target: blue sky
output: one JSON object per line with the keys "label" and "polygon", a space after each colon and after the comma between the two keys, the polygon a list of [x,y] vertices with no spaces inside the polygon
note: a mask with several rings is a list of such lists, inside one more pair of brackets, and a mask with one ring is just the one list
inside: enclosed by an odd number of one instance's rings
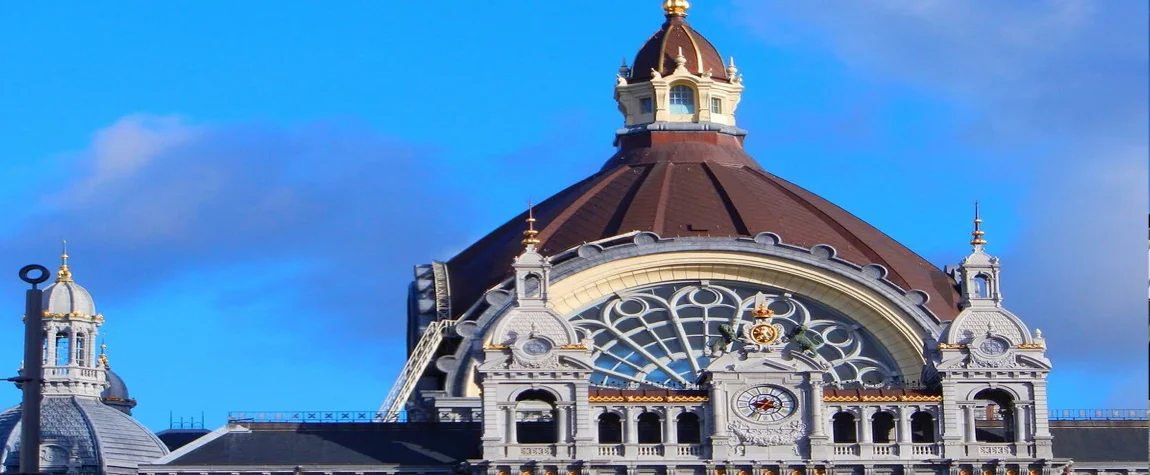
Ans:
{"label": "blue sky", "polygon": [[[405,293],[414,265],[446,258],[536,201],[597,170],[611,153],[612,132],[622,123],[611,93],[620,58],[631,57],[662,21],[657,0],[554,2],[429,2],[227,2],[5,3],[0,6],[0,182],[0,266],[13,271],[0,287],[0,364],[13,374],[20,363],[22,289],[14,271],[30,261],[55,266],[61,237],[69,240],[75,278],[92,292],[108,322],[102,330],[113,366],[140,402],[135,415],[153,430],[168,428],[168,418],[206,415],[208,427],[222,424],[228,410],[374,410],[403,364]],[[941,266],[956,263],[968,249],[971,201],[982,200],[989,249],[1003,258],[1006,305],[1047,336],[1056,369],[1049,388],[1052,408],[1143,407],[1147,398],[1144,231],[1147,204],[1147,6],[1144,2],[906,1],[840,2],[828,9],[808,1],[696,1],[688,20],[739,65],[747,88],[738,112],[739,125],[750,131],[746,147],[766,168],[837,203]],[[0,406],[18,403],[19,391],[0,388]]]}

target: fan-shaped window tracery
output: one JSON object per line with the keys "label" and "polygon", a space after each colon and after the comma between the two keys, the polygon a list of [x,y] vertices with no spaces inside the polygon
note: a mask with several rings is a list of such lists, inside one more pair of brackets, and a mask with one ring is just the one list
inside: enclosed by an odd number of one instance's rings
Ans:
{"label": "fan-shaped window tracery", "polygon": [[[762,293],[768,306],[774,313],[771,322],[778,324],[791,346],[809,348],[813,354],[834,369],[828,373],[828,383],[851,387],[881,387],[898,380],[897,367],[885,349],[860,325],[826,306],[802,297],[786,295],[781,290],[744,284],[711,281],[707,283],[689,282],[656,284],[619,293],[573,315],[570,320],[579,332],[594,343],[593,357],[597,369],[592,378],[592,384],[609,387],[688,387],[694,385],[702,371],[712,360],[711,347],[723,338],[724,332],[754,323],[753,310],[756,295]],[[738,350],[742,342],[736,341],[732,349]]]}

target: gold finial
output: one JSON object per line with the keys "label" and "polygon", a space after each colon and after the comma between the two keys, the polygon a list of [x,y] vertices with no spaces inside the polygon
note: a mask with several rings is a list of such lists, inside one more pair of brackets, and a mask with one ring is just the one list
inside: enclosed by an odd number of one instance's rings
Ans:
{"label": "gold finial", "polygon": [[768,318],[773,316],[774,312],[768,308],[765,302],[759,304],[757,308],[752,312],[753,316],[757,318]]}
{"label": "gold finial", "polygon": [[100,365],[106,369],[110,369],[109,363],[106,354],[106,344],[102,343],[100,347],[100,354],[98,360]]}
{"label": "gold finial", "polygon": [[534,229],[534,224],[536,220],[533,216],[533,205],[529,202],[528,218],[526,219],[528,226],[528,230],[524,231],[525,239],[523,239],[522,244],[529,249],[532,249],[541,242],[535,237],[540,233]]}
{"label": "gold finial", "polygon": [[690,6],[688,0],[664,0],[662,7],[667,16],[680,16],[685,17]]}
{"label": "gold finial", "polygon": [[68,266],[67,242],[63,239],[62,244],[61,265],[58,271],[56,282],[72,282],[72,275]]}
{"label": "gold finial", "polygon": [[979,202],[976,200],[975,205],[974,230],[972,233],[973,238],[970,242],[971,246],[979,247],[986,244],[986,242],[983,238],[984,233],[980,228],[982,221],[979,212]]}

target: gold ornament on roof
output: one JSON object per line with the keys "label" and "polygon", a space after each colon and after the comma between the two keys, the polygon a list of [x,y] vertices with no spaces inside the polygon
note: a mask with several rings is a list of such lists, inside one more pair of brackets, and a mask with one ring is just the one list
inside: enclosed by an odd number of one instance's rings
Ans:
{"label": "gold ornament on roof", "polygon": [[690,6],[689,2],[686,0],[664,0],[662,7],[667,16],[687,16],[687,11]]}
{"label": "gold ornament on roof", "polygon": [[100,365],[106,369],[106,370],[110,370],[110,367],[108,359],[106,355],[106,344],[101,344],[100,348],[101,352],[98,359]]}
{"label": "gold ornament on roof", "polygon": [[976,246],[981,246],[987,244],[983,237],[985,233],[980,229],[980,225],[982,222],[979,212],[979,203],[977,200],[975,204],[974,231],[972,233],[973,238],[970,242],[971,245]]}
{"label": "gold ornament on roof", "polygon": [[774,315],[774,312],[769,309],[765,303],[760,303],[757,308],[752,311],[753,316],[757,318],[768,318]]}
{"label": "gold ornament on roof", "polygon": [[533,216],[533,206],[529,203],[528,217],[526,221],[528,225],[528,229],[524,231],[525,239],[523,239],[522,244],[528,248],[532,248],[540,243],[540,240],[536,237],[540,232],[534,229],[534,224],[536,220]]}
{"label": "gold ornament on roof", "polygon": [[69,257],[66,250],[67,244],[65,239],[62,243],[61,265],[58,271],[56,281],[57,283],[64,282],[73,282],[71,273],[67,261]]}

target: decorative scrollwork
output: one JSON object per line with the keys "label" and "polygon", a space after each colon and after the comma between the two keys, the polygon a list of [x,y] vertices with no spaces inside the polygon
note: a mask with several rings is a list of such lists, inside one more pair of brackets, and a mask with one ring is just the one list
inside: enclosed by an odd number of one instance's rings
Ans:
{"label": "decorative scrollwork", "polygon": [[894,361],[878,341],[852,319],[813,301],[775,289],[736,283],[710,281],[657,284],[618,293],[571,316],[570,322],[593,343],[592,357],[597,368],[592,377],[592,384],[609,387],[682,387],[696,384],[703,368],[724,351],[740,351],[744,344],[738,333],[739,327],[755,323],[756,296],[761,293],[772,314],[771,321],[795,350],[807,350],[834,371],[828,372],[828,383],[838,386],[884,387],[897,381]]}
{"label": "decorative scrollwork", "polygon": [[793,445],[806,435],[806,426],[802,421],[794,420],[779,427],[764,429],[753,429],[743,423],[736,421],[728,424],[728,429],[737,437],[729,440],[728,444],[737,445],[770,446]]}

